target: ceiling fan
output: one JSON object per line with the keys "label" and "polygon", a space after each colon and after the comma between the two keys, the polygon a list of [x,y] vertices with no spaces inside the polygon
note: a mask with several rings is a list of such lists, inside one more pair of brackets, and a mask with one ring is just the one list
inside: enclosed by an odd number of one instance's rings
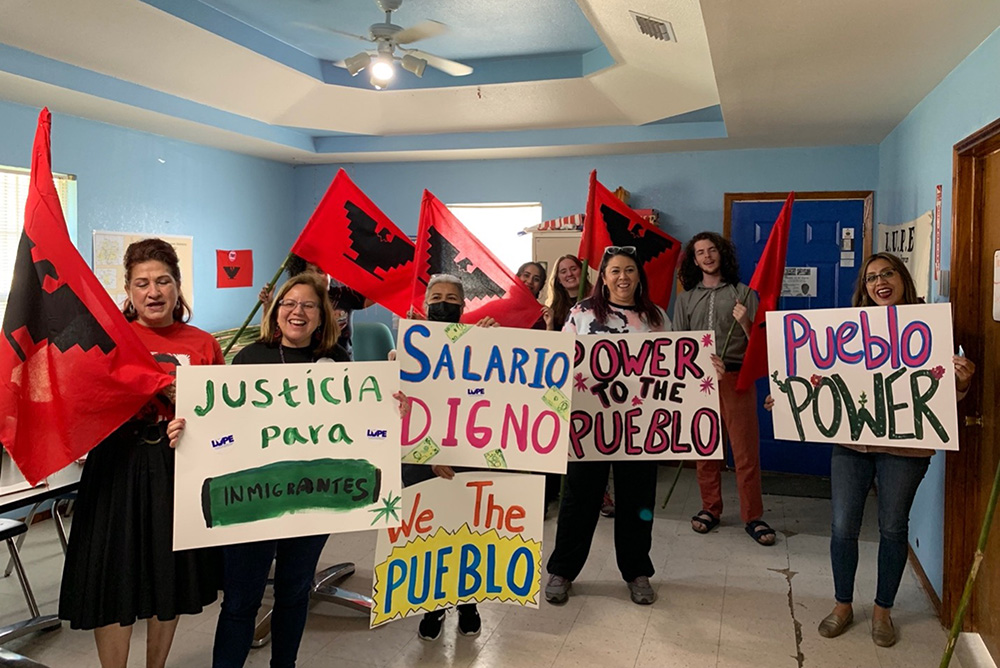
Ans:
{"label": "ceiling fan", "polygon": [[[402,46],[445,33],[448,29],[446,25],[437,21],[426,20],[405,29],[391,22],[391,14],[401,6],[403,0],[374,0],[379,8],[386,13],[384,22],[372,24],[367,37],[329,28],[310,27],[328,32],[346,36],[374,44],[374,50],[362,52],[333,64],[346,68],[353,77],[365,69],[369,70],[372,85],[377,89],[385,88],[394,76],[396,61],[404,69],[421,78],[427,65],[453,76],[465,76],[473,72],[473,68],[462,63],[437,56],[423,51]],[[402,57],[396,54],[396,50],[403,52]]]}

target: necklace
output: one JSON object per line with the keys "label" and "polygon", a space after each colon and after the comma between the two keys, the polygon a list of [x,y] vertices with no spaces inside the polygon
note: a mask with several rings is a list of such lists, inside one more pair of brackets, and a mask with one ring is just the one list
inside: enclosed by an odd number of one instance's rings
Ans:
{"label": "necklace", "polygon": [[283,347],[281,343],[279,341],[279,356],[282,364],[286,364],[285,359],[283,351]]}

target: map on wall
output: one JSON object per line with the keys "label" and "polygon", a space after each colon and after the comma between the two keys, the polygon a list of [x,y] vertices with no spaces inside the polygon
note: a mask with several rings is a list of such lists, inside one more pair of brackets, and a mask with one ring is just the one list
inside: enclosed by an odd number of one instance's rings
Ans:
{"label": "map on wall", "polygon": [[93,235],[93,269],[95,274],[117,305],[122,306],[125,300],[123,258],[125,250],[131,243],[153,237],[163,239],[173,246],[178,256],[182,282],[182,292],[190,306],[194,309],[193,272],[193,236],[176,236],[100,231],[94,230]]}

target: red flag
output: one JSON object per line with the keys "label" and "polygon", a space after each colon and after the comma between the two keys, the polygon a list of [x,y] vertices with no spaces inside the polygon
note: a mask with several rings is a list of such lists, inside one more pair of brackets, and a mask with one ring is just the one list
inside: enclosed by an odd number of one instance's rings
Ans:
{"label": "red flag", "polygon": [[736,387],[737,391],[747,391],[757,379],[767,374],[768,368],[766,337],[766,313],[776,309],[781,292],[785,266],[792,207],[795,199],[794,192],[790,192],[773,226],[749,286],[759,294],[759,305],[751,329],[747,348]]}
{"label": "red flag", "polygon": [[50,159],[50,112],[42,109],[35,138],[25,218],[0,340],[0,440],[27,480],[33,484],[78,459],[139,411],[153,395],[173,381],[171,376],[162,371],[71,242],[53,182]]}
{"label": "red flag", "polygon": [[594,269],[600,266],[605,248],[609,246],[635,246],[637,253],[637,260],[642,266],[648,279],[651,301],[665,309],[669,303],[674,280],[675,271],[681,250],[680,242],[644,219],[620,200],[596,179],[596,170],[591,173],[586,215],[579,251],[580,260],[586,259]]}
{"label": "red flag", "polygon": [[421,209],[415,255],[416,268],[410,293],[413,310],[423,315],[424,294],[430,275],[441,273],[454,274],[462,279],[466,299],[462,322],[475,323],[488,315],[505,327],[529,328],[541,318],[541,306],[526,286],[519,280],[484,246],[464,226],[437,198],[425,189]]}
{"label": "red flag", "polygon": [[217,250],[217,288],[253,287],[253,263],[252,250]]}
{"label": "red flag", "polygon": [[307,261],[318,266],[335,279],[402,317],[406,316],[413,277],[414,244],[349,178],[341,168],[291,250]]}

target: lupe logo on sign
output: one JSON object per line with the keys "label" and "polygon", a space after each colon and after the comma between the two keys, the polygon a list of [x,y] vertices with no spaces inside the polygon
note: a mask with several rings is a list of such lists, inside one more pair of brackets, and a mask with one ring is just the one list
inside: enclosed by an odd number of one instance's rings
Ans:
{"label": "lupe logo on sign", "polygon": [[373,439],[385,439],[387,436],[387,431],[384,429],[368,429],[367,434],[368,438]]}
{"label": "lupe logo on sign", "polygon": [[217,440],[213,439],[212,442],[212,449],[223,447],[234,443],[234,435],[227,435]]}

